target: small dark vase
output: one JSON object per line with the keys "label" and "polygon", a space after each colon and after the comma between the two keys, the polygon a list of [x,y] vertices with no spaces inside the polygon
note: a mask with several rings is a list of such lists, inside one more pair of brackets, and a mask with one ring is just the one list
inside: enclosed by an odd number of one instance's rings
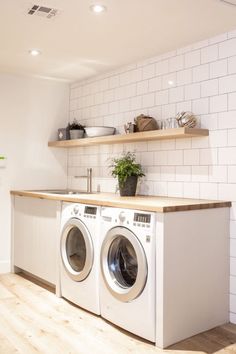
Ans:
{"label": "small dark vase", "polygon": [[119,184],[120,196],[135,196],[136,192],[138,177],[136,176],[128,176],[123,186],[122,187],[120,181]]}

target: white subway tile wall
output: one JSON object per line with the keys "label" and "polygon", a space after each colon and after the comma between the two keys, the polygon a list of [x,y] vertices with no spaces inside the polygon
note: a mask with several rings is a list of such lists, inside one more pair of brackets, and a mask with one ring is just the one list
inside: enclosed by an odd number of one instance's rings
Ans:
{"label": "white subway tile wall", "polygon": [[139,162],[143,165],[146,175],[138,187],[139,193],[185,197],[232,200],[230,236],[231,243],[230,256],[230,276],[231,320],[236,322],[236,37],[236,31],[232,31],[172,52],[121,68],[113,72],[71,85],[70,106],[70,120],[77,118],[79,122],[88,126],[97,125],[115,126],[117,134],[124,133],[124,123],[132,121],[134,117],[142,113],[154,116],[157,120],[173,117],[180,111],[185,110],[193,111],[197,115],[202,128],[208,128],[210,132],[209,137],[146,142],[131,144],[106,145],[69,149],[68,154],[68,186],[75,188],[86,188],[84,179],[73,178],[77,175],[85,175],[87,167],[93,167],[93,189],[108,192],[116,192],[117,181],[111,176],[109,168],[111,158],[118,156],[124,151],[135,151]]}

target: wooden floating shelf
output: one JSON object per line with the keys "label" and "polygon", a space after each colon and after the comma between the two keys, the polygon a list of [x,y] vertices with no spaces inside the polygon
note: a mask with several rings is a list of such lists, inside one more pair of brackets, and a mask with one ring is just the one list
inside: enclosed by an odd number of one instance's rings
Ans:
{"label": "wooden floating shelf", "polygon": [[55,147],[68,148],[89,146],[93,145],[108,144],[131,143],[141,141],[147,141],[169,139],[186,138],[195,137],[199,137],[208,136],[210,132],[206,129],[194,128],[175,128],[171,129],[157,130],[125,134],[122,134],[105,136],[90,138],[75,139],[71,140],[56,141],[52,141],[48,143],[48,147]]}

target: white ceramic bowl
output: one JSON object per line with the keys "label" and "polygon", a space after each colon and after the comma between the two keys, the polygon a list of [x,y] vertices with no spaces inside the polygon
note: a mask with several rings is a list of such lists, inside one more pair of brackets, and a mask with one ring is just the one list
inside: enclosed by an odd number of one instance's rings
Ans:
{"label": "white ceramic bowl", "polygon": [[98,126],[96,127],[85,127],[85,130],[87,137],[96,137],[109,135],[113,135],[115,133],[115,129],[114,127]]}

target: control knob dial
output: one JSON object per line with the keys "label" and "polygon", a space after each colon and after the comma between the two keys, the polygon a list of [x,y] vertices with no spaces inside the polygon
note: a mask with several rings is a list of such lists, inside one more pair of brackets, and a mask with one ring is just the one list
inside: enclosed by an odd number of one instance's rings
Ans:
{"label": "control knob dial", "polygon": [[123,222],[125,221],[126,217],[126,216],[124,211],[121,211],[118,217],[119,217],[120,222],[124,223]]}
{"label": "control knob dial", "polygon": [[79,210],[79,207],[78,206],[74,206],[73,211],[75,215],[78,214]]}

